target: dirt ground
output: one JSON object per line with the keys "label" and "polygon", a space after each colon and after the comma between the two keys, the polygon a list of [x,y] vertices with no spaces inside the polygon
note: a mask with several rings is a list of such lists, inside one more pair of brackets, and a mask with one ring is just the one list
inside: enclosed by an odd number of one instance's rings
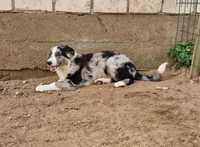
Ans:
{"label": "dirt ground", "polygon": [[[191,82],[182,74],[177,76],[171,77],[161,82],[146,82],[138,81],[133,85],[123,88],[113,88],[111,84],[105,85],[94,85],[74,91],[68,91],[45,93],[37,93],[33,90],[37,84],[54,81],[56,77],[51,77],[36,79],[32,79],[25,81],[20,80],[0,81],[0,147],[8,146],[19,147],[27,147],[31,146],[36,147],[161,147],[200,147],[200,84]],[[167,87],[170,89],[157,89],[158,85],[160,87]]]}

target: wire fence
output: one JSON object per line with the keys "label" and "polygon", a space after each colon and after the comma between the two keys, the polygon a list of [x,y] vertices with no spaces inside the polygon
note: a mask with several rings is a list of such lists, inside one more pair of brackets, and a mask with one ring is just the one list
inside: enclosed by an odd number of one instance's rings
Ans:
{"label": "wire fence", "polygon": [[199,18],[200,6],[200,0],[176,0],[176,2],[178,14],[177,30],[176,35],[175,44],[177,44],[179,42],[184,42],[195,41],[196,37],[200,35],[200,31],[198,25]]}

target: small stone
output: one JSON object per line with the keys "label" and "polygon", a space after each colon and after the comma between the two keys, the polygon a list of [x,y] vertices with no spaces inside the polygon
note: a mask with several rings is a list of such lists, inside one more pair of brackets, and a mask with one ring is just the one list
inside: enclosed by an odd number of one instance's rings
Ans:
{"label": "small stone", "polygon": [[0,87],[0,91],[3,91],[5,89],[2,87]]}
{"label": "small stone", "polygon": [[7,118],[10,120],[12,120],[12,117],[10,116]]}
{"label": "small stone", "polygon": [[190,84],[194,84],[195,83],[194,80],[190,80]]}
{"label": "small stone", "polygon": [[31,114],[24,114],[24,117],[27,118],[31,117]]}
{"label": "small stone", "polygon": [[24,93],[20,91],[16,91],[15,94],[16,96],[20,96],[24,95]]}
{"label": "small stone", "polygon": [[4,88],[2,91],[3,96],[4,95],[7,94],[8,90],[8,88]]}
{"label": "small stone", "polygon": [[24,84],[28,83],[29,82],[25,80],[21,82],[23,83]]}
{"label": "small stone", "polygon": [[168,87],[156,87],[157,90],[168,90],[170,88]]}

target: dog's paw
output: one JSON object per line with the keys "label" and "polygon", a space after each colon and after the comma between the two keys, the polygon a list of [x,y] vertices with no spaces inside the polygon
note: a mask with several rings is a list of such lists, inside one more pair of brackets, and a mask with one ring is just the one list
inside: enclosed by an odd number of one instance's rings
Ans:
{"label": "dog's paw", "polygon": [[38,92],[52,91],[57,91],[61,89],[57,87],[55,83],[50,83],[52,84],[44,85],[38,85],[35,90]]}
{"label": "dog's paw", "polygon": [[120,81],[113,84],[113,85],[115,88],[124,87],[126,86],[126,83],[122,81]]}
{"label": "dog's paw", "polygon": [[38,85],[35,89],[36,92],[44,92],[45,90],[43,85]]}

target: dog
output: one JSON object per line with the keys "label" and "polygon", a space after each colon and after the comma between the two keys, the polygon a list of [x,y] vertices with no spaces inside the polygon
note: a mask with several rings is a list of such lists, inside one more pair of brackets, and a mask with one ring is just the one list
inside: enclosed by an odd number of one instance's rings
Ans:
{"label": "dog", "polygon": [[65,90],[74,90],[78,88],[96,83],[112,83],[114,87],[122,87],[127,86],[133,84],[135,80],[154,81],[161,81],[161,76],[165,71],[167,64],[167,62],[160,65],[156,72],[151,75],[146,75],[142,74],[136,70],[136,67],[133,62],[130,58],[123,54],[117,53],[113,51],[103,51],[96,53],[81,54],[71,47],[67,45],[59,45],[51,48],[47,62],[48,65],[51,71],[56,72],[59,78],[59,80],[50,84],[46,85],[40,85],[36,87],[36,91],[40,92],[49,91],[55,91],[64,89]]}

